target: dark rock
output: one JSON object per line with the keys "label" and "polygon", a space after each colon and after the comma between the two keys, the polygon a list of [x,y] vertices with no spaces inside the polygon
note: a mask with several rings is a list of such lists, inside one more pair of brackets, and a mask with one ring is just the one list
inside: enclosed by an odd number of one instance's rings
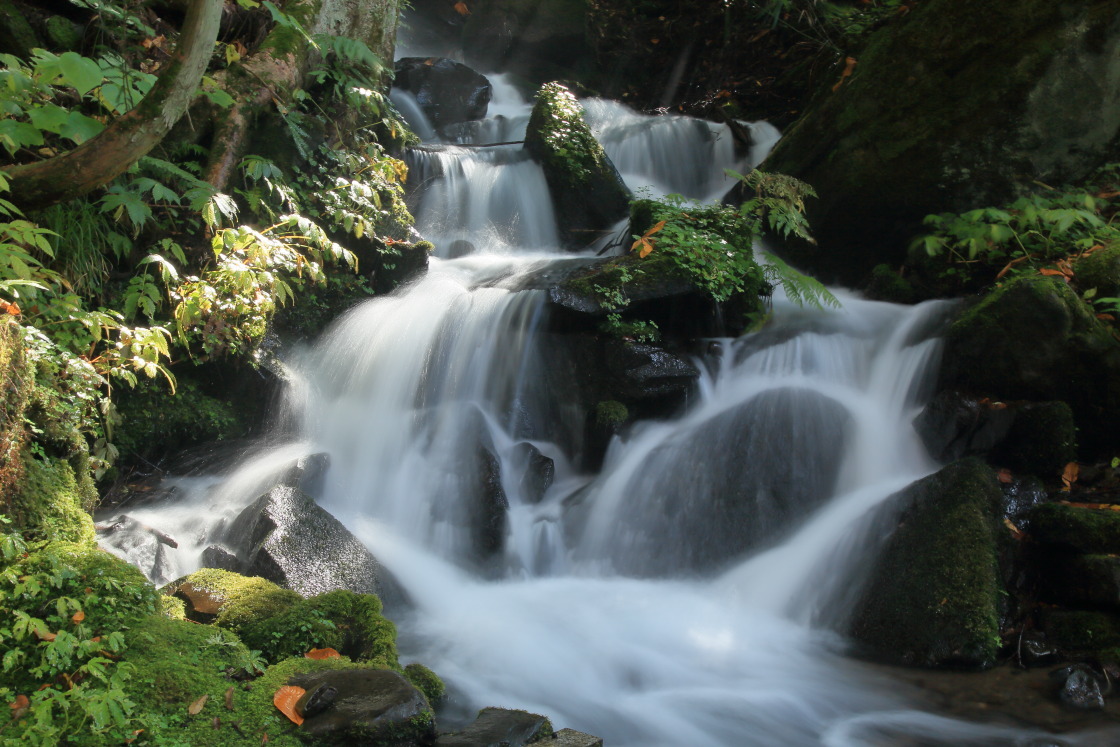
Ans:
{"label": "dark rock", "polygon": [[495,708],[484,708],[479,713],[474,722],[458,733],[441,735],[436,742],[437,747],[518,747],[547,740],[553,733],[552,725],[546,717],[524,711]]}
{"label": "dark rock", "polygon": [[1103,709],[1105,705],[1104,695],[1101,680],[1097,674],[1089,666],[1082,664],[1075,664],[1055,671],[1050,674],[1052,680],[1059,683],[1059,699],[1064,703],[1075,708],[1087,710],[1094,710]]}
{"label": "dark rock", "polygon": [[558,730],[550,742],[546,742],[547,747],[603,747],[604,743],[603,739],[568,728]]}
{"label": "dark rock", "polygon": [[312,689],[307,689],[295,705],[296,712],[305,718],[311,718],[323,712],[334,703],[338,696],[338,691],[336,687],[324,682]]}
{"label": "dark rock", "polygon": [[[877,263],[902,264],[908,240],[921,231],[924,215],[1003,204],[1031,179],[1053,184],[1072,183],[1120,155],[1120,107],[1114,93],[1120,83],[1120,21],[1113,0],[993,0],[981,6],[948,0],[920,3],[871,36],[852,75],[834,91],[821,90],[800,120],[787,132],[761,168],[798,177],[813,185],[821,199],[808,202],[808,218],[818,243],[789,249],[801,270],[858,283]],[[834,70],[821,78],[822,88],[840,80],[841,58]]]}
{"label": "dark rock", "polygon": [[301,490],[279,485],[262,496],[238,515],[227,532],[225,543],[236,550],[248,574],[265,578],[307,596],[337,589],[376,594],[382,597],[395,595],[395,584],[367,548],[338,521]]}
{"label": "dark rock", "polygon": [[423,58],[415,57],[396,60],[394,86],[412,93],[428,118],[437,129],[445,125],[484,118],[491,98],[491,85],[485,77],[463,64],[446,58]]}
{"label": "dark rock", "polygon": [[1120,512],[1085,508],[1054,503],[1046,503],[1033,508],[1028,515],[1031,536],[1038,543],[1056,549],[1086,554],[1120,554]]}
{"label": "dark rock", "polygon": [[492,0],[474,6],[463,30],[463,41],[469,60],[482,69],[500,69],[516,73],[538,83],[553,79],[578,79],[592,57],[585,33],[588,8],[583,0]]}
{"label": "dark rock", "polygon": [[1058,648],[1050,642],[1044,634],[1038,631],[1033,632],[1022,635],[1017,644],[1017,653],[1020,663],[1024,666],[1039,666],[1052,663],[1058,659]]}
{"label": "dark rock", "polygon": [[201,567],[206,568],[214,568],[236,572],[242,571],[242,563],[234,554],[222,546],[216,545],[211,545],[203,550],[201,557]]}
{"label": "dark rock", "polygon": [[327,671],[296,675],[288,683],[311,691],[324,686],[334,688],[338,694],[323,711],[306,719],[300,728],[301,733],[332,744],[373,745],[396,747],[431,744],[435,737],[433,716],[426,698],[401,675],[390,670],[358,669]]}
{"label": "dark rock", "polygon": [[1070,405],[1079,434],[1080,447],[1090,456],[1110,452],[1116,444],[1115,423],[1120,417],[1120,343],[1107,326],[1095,318],[1093,310],[1059,279],[1035,276],[1015,279],[1004,284],[957,318],[950,326],[946,339],[939,388],[960,390],[977,396],[1003,400],[1064,401]]}
{"label": "dark rock", "polygon": [[329,454],[323,453],[317,453],[298,458],[281,479],[281,484],[295,488],[308,493],[315,493],[320,489],[330,464]]}
{"label": "dark rock", "polygon": [[582,107],[573,95],[559,83],[548,83],[540,89],[526,131],[525,150],[541,163],[550,191],[562,242],[566,248],[583,249],[627,215],[630,195],[615,167],[582,118]]}
{"label": "dark rock", "polygon": [[639,399],[656,398],[688,389],[699,376],[699,371],[692,363],[657,346],[620,341],[607,344],[605,366],[618,383],[618,392],[623,399]]}
{"label": "dark rock", "polygon": [[915,427],[932,456],[942,462],[953,461],[968,456],[987,456],[989,461],[1017,472],[1045,475],[1059,474],[1067,463],[1076,459],[1076,431],[1071,410],[1065,402],[1030,403],[1026,402],[994,402],[980,400],[951,391],[943,391],[934,398],[915,421]]}
{"label": "dark rock", "polygon": [[1044,606],[1039,612],[1039,627],[1045,632],[1047,640],[1064,651],[1077,654],[1092,653],[1120,645],[1120,615],[1101,611],[1071,610]]}
{"label": "dark rock", "polygon": [[1014,477],[1010,483],[1001,483],[1004,499],[1003,514],[1006,518],[1021,522],[1022,528],[1029,532],[1029,520],[1026,516],[1030,509],[1049,500],[1048,494],[1040,480],[1031,476],[1026,477]]}
{"label": "dark rock", "polygon": [[1047,601],[1063,603],[1075,607],[1120,610],[1120,556],[1095,554],[1070,556],[1060,555],[1051,556],[1040,569],[1040,596]]}
{"label": "dark rock", "polygon": [[523,500],[530,503],[539,503],[548,489],[552,485],[555,475],[555,462],[550,458],[545,456],[533,445],[527,442],[523,442],[515,447],[517,460],[525,464],[525,469],[519,484],[520,493]]}
{"label": "dark rock", "polygon": [[994,664],[999,649],[1001,582],[997,546],[1002,496],[992,471],[977,459],[968,459],[949,465],[937,473],[915,483],[888,501],[879,517],[889,532],[857,605],[849,631],[868,656],[888,662],[929,667],[987,668]]}
{"label": "dark rock", "polygon": [[[688,574],[716,570],[760,543],[779,536],[828,499],[837,478],[848,412],[836,402],[810,390],[790,388],[761,394],[741,406],[703,422],[651,451],[626,488],[618,516],[626,516],[626,531],[611,537],[609,550],[619,570],[640,575]],[[815,454],[811,465],[798,455]]]}
{"label": "dark rock", "polygon": [[507,530],[507,516],[509,504],[502,482],[501,464],[497,457],[487,448],[480,447],[477,452],[478,497],[478,515],[473,523],[475,546],[484,558],[499,554],[504,547]]}

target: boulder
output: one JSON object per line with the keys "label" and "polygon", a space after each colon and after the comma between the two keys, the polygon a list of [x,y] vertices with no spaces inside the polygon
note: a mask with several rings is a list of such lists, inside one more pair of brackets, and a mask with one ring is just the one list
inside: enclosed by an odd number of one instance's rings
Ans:
{"label": "boulder", "polygon": [[1056,278],[1033,276],[1009,281],[960,314],[947,333],[938,389],[953,389],[981,397],[1005,400],[1064,401],[1071,407],[1084,456],[1110,454],[1117,444],[1114,424],[1120,417],[1120,342],[1066,283]]}
{"label": "boulder", "polygon": [[1097,298],[1120,297],[1120,244],[1113,244],[1077,261],[1073,264],[1075,286],[1081,293],[1095,289]]}
{"label": "boulder", "polygon": [[1120,19],[1113,0],[995,0],[981,4],[933,0],[919,3],[872,35],[850,77],[841,78],[842,62],[827,76],[803,116],[785,135],[761,168],[793,175],[813,185],[821,198],[808,204],[808,217],[818,244],[790,247],[786,253],[800,268],[827,279],[861,282],[874,265],[884,262],[896,267],[905,260],[908,240],[921,231],[924,215],[1003,204],[1031,180],[1054,184],[1073,182],[1120,156]]}
{"label": "boulder", "polygon": [[616,169],[582,118],[582,107],[569,90],[558,83],[547,83],[538,92],[525,135],[525,149],[543,168],[550,192],[562,243],[569,249],[583,249],[626,216],[629,204],[629,193]]}
{"label": "boulder", "polygon": [[395,595],[395,585],[371,552],[340,523],[305,493],[290,486],[277,486],[256,500],[233,521],[224,540],[225,545],[236,550],[246,574],[263,577],[307,596],[337,589],[391,596]]}
{"label": "boulder", "polygon": [[121,514],[110,520],[99,522],[94,525],[98,535],[98,541],[101,546],[128,560],[142,570],[146,576],[158,584],[165,583],[173,578],[172,564],[167,556],[167,548],[178,548],[178,543],[172,537],[125,514]]}
{"label": "boulder", "polygon": [[604,739],[568,728],[564,728],[556,732],[551,742],[548,743],[548,747],[603,747],[604,743]]}
{"label": "boulder", "polygon": [[976,458],[954,463],[903,490],[885,505],[880,516],[885,530],[884,546],[873,565],[848,630],[864,655],[892,663],[929,667],[988,668],[995,663],[1000,644],[1000,601],[1003,589],[998,561],[998,540],[1001,492],[991,469]]}
{"label": "boulder", "polygon": [[515,458],[526,466],[519,482],[519,490],[522,500],[531,503],[539,503],[553,482],[555,475],[555,465],[554,460],[542,454],[533,444],[526,442],[515,445]]}
{"label": "boulder", "polygon": [[425,696],[401,675],[391,670],[379,669],[355,669],[351,670],[332,670],[295,675],[288,683],[310,692],[324,686],[332,688],[337,692],[322,711],[305,719],[299,730],[303,734],[330,744],[365,745],[391,747],[431,744],[435,737],[433,714]]}
{"label": "boulder", "polygon": [[1049,558],[1040,569],[1040,599],[1067,605],[1074,607],[1120,611],[1120,557],[1106,554],[1085,554],[1081,555],[1056,555]]}
{"label": "boulder", "polygon": [[1076,431],[1072,412],[1066,402],[994,402],[947,391],[939,394],[929,403],[915,422],[915,427],[932,456],[942,462],[952,461],[968,456],[986,456],[990,462],[1016,472],[1050,476],[1060,474],[1066,464],[1076,459]]}
{"label": "boulder", "polygon": [[489,81],[482,75],[463,64],[447,58],[428,58],[413,57],[396,60],[394,87],[411,93],[433,126],[438,129],[446,125],[485,118],[492,91]]}
{"label": "boulder", "polygon": [[507,517],[509,502],[502,483],[501,462],[489,449],[480,446],[476,453],[477,501],[472,522],[474,549],[485,559],[500,553],[504,549],[507,530]]}
{"label": "boulder", "polygon": [[1031,536],[1036,543],[1055,550],[1085,554],[1120,554],[1120,512],[1103,509],[1095,509],[1052,503],[1045,503],[1035,507],[1027,514]]}
{"label": "boulder", "polygon": [[547,717],[524,711],[490,707],[482,709],[473,722],[460,732],[440,735],[436,742],[436,747],[522,747],[549,739],[553,733],[552,725]]}

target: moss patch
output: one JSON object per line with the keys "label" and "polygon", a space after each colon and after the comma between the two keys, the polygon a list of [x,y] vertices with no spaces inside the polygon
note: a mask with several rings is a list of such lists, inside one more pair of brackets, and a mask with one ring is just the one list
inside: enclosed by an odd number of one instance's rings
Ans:
{"label": "moss patch", "polygon": [[[175,583],[173,593],[187,598],[196,593],[204,595],[217,609],[203,611],[203,615],[216,616],[217,625],[239,632],[246,626],[260,619],[279,614],[303,599],[298,593],[284,589],[262,578],[245,576],[229,571],[217,569],[202,569]],[[190,586],[190,591],[181,587]],[[188,610],[188,616],[194,614]]]}
{"label": "moss patch", "polygon": [[414,662],[409,664],[404,668],[403,673],[413,685],[423,692],[430,703],[436,703],[444,697],[447,688],[440,677],[434,672],[422,664]]}
{"label": "moss patch", "polygon": [[1101,554],[1120,553],[1120,515],[1113,511],[1090,509],[1053,503],[1047,503],[1034,507],[1029,514],[1029,533],[1036,542],[1058,549],[1083,553],[1096,553]]}
{"label": "moss patch", "polygon": [[84,498],[74,471],[68,462],[62,459],[38,458],[25,454],[22,460],[24,471],[23,482],[10,506],[14,518],[18,525],[23,527],[28,536],[37,539],[92,543],[96,537],[91,517],[83,508]]}

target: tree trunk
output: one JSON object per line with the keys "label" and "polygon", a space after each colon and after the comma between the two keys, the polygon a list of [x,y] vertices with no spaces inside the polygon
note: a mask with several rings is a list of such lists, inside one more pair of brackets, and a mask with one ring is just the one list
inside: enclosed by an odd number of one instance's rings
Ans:
{"label": "tree trunk", "polygon": [[222,0],[191,0],[175,54],[147,96],[133,109],[110,124],[103,132],[67,153],[44,161],[4,168],[10,180],[13,201],[25,209],[41,208],[80,196],[106,184],[121,174],[158,144],[186,110],[194,96],[212,54],[222,13]]}

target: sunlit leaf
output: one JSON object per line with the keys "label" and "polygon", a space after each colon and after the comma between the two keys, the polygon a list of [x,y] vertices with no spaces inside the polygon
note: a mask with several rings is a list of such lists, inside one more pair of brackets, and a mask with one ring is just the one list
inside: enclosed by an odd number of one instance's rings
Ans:
{"label": "sunlit leaf", "polygon": [[275,707],[295,724],[300,725],[303,723],[304,719],[295,709],[296,704],[305,693],[305,689],[294,686],[282,686],[275,694],[273,700]]}

